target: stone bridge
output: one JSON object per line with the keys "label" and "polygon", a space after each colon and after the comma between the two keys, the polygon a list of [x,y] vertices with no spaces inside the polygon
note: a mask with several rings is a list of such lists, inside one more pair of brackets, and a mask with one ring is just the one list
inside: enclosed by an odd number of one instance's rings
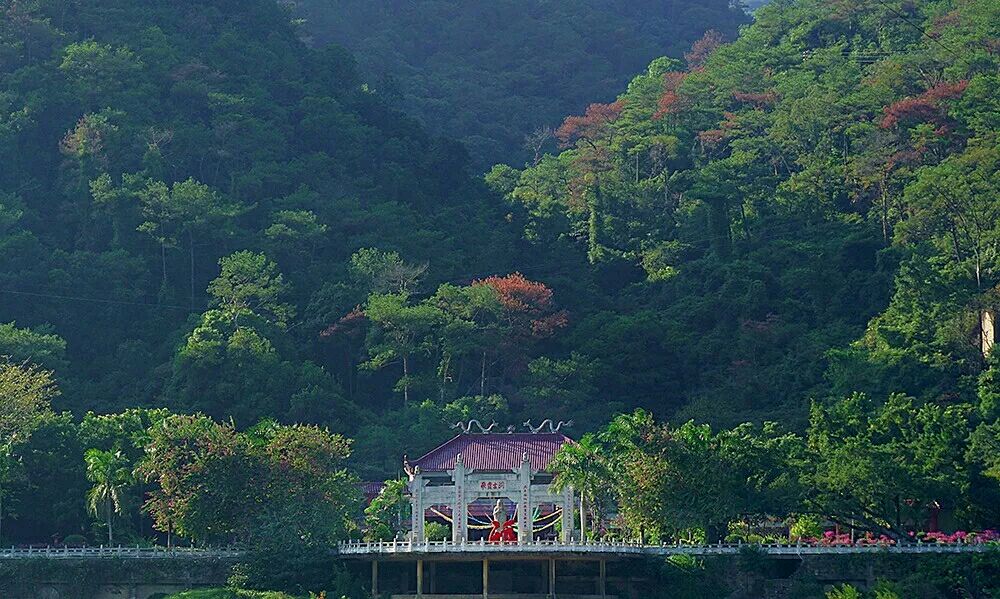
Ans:
{"label": "stone bridge", "polygon": [[[688,545],[538,541],[516,544],[394,541],[369,543],[352,541],[343,543],[328,553],[366,581],[371,594],[399,599],[641,599],[649,581],[641,564],[674,556],[734,558],[748,552],[773,558],[790,576],[804,564],[832,563],[837,556],[978,553],[998,549],[986,544],[914,544],[830,547],[801,544],[749,545],[736,544]],[[209,549],[120,547],[35,547],[0,549],[0,597],[7,599],[155,599],[193,588],[223,585],[243,552],[236,548]],[[857,580],[862,584],[874,575],[870,572]],[[844,580],[832,575],[829,580]]]}

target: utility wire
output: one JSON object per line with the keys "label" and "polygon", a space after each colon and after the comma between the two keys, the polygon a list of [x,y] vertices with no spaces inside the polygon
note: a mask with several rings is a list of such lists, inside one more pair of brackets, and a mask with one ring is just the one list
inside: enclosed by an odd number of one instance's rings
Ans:
{"label": "utility wire", "polygon": [[142,302],[133,302],[129,301],[64,295],[4,289],[0,289],[0,293],[14,295],[71,301],[87,302],[114,305],[125,305],[191,311],[190,307]]}
{"label": "utility wire", "polygon": [[928,33],[920,24],[916,23],[904,14],[883,0],[873,0],[878,4],[892,13],[904,22],[912,27],[922,35],[948,52],[955,58],[960,58],[959,54],[939,40]]}

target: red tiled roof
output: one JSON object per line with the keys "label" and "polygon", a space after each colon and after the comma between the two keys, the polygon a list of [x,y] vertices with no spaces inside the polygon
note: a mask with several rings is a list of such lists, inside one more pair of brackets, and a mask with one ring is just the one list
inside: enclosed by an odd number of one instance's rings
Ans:
{"label": "red tiled roof", "polygon": [[418,466],[424,471],[442,471],[454,469],[458,453],[462,455],[463,461],[467,470],[492,471],[509,471],[519,468],[522,460],[522,455],[527,452],[532,468],[537,471],[544,471],[558,449],[572,440],[560,433],[517,433],[501,434],[460,434],[411,463],[412,466]]}

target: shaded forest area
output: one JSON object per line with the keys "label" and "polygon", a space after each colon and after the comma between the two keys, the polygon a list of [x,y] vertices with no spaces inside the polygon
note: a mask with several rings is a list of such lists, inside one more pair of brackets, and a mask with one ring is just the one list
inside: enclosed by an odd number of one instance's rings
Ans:
{"label": "shaded forest area", "polygon": [[469,151],[476,174],[499,162],[520,164],[532,157],[536,147],[554,148],[537,134],[592,102],[612,100],[633,75],[653,59],[663,55],[678,57],[708,29],[717,29],[733,39],[739,26],[749,21],[743,9],[727,0],[632,0],[553,2],[542,0],[506,0],[486,2],[455,0],[412,1],[322,0],[299,0],[288,3],[301,20],[300,31],[309,44],[317,47],[332,43],[347,47],[357,58],[360,70],[371,77],[369,84],[392,105],[421,121],[430,131],[462,141]]}

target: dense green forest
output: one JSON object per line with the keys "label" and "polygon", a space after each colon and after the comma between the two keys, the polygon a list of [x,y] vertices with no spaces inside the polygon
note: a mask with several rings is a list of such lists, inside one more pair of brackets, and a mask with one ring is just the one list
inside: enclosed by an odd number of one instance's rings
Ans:
{"label": "dense green forest", "polygon": [[[589,494],[595,514],[605,501],[617,504],[626,534],[719,539],[749,516],[811,514],[900,539],[938,503],[963,527],[995,526],[1000,492],[1000,363],[983,344],[982,320],[997,310],[1000,269],[1000,5],[991,0],[775,0],[733,39],[709,30],[678,58],[656,58],[612,103],[597,103],[551,125],[559,147],[477,177],[464,145],[428,134],[344,49],[306,47],[289,9],[265,0],[204,3],[101,0],[5,0],[0,30],[0,354],[0,536],[20,542],[83,534],[92,540],[174,534],[196,542],[329,543],[356,527],[359,504],[353,481],[396,477],[403,454],[417,455],[448,437],[450,424],[467,417],[510,424],[547,417],[575,420],[574,436],[598,432],[564,456],[560,474]],[[295,476],[276,474],[291,461]]]}
{"label": "dense green forest", "polygon": [[368,0],[298,0],[289,3],[301,20],[300,31],[311,45],[341,44],[356,54],[361,70],[371,76],[370,85],[389,102],[417,118],[433,131],[462,141],[472,156],[472,164],[478,173],[501,161],[521,164],[539,149],[552,149],[550,128],[565,116],[595,101],[607,101],[619,93],[629,78],[658,56],[679,56],[707,30],[713,28],[733,39],[738,26],[749,20],[740,5],[728,0],[575,0],[567,3],[544,0],[505,0],[489,2],[469,2],[461,0],[394,0],[373,2]]}

